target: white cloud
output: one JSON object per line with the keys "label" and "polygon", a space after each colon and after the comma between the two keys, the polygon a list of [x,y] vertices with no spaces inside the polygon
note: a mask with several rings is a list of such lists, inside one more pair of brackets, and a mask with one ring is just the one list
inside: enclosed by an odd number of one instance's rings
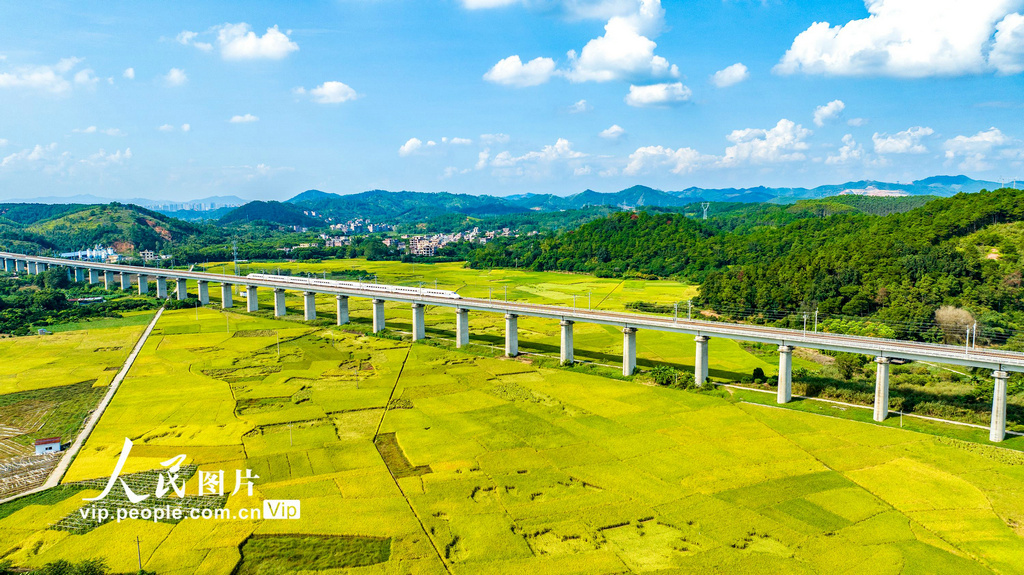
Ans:
{"label": "white cloud", "polygon": [[170,132],[175,130],[174,126],[169,124],[160,125],[157,129],[160,131],[166,132]]}
{"label": "white cloud", "polygon": [[[336,104],[354,100],[360,97],[358,93],[348,85],[338,81],[328,81],[308,91],[314,102],[322,104]],[[300,87],[293,89],[294,94],[303,95],[307,94],[307,89]]]}
{"label": "white cloud", "polygon": [[496,134],[483,134],[480,136],[480,140],[484,145],[504,144],[510,142],[510,136],[502,133]]}
{"label": "white cloud", "polygon": [[[1019,0],[978,0],[970,3],[960,0],[864,0],[870,16],[832,27],[828,22],[816,22],[795,38],[792,45],[775,68],[776,72],[784,74],[798,73],[845,75],[880,75],[902,77],[948,76],[986,72],[994,66],[1003,71],[1014,67],[1003,62],[1002,51],[995,51],[996,59],[990,63],[986,58],[996,27],[1012,10],[1020,5]],[[1004,31],[1018,25],[1012,19],[1002,26]],[[1008,39],[1005,45],[1010,53],[1017,42]]]}
{"label": "white cloud", "polygon": [[[20,88],[58,94],[65,94],[71,90],[72,84],[65,76],[82,60],[78,58],[63,58],[56,65],[30,66],[20,67],[11,72],[0,72],[0,88]],[[90,69],[87,75],[80,77],[86,84],[90,83],[92,71]]]}
{"label": "white cloud", "polygon": [[9,142],[7,139],[1,138],[0,139],[0,147],[5,147]]}
{"label": "white cloud", "polygon": [[478,153],[478,160],[474,167],[475,169],[479,170],[484,169],[487,165],[490,155],[489,150],[485,149]]}
{"label": "white cloud", "polygon": [[168,86],[180,86],[186,83],[188,79],[184,69],[173,68],[163,77]]}
{"label": "white cloud", "polygon": [[842,139],[842,145],[836,154],[831,154],[826,158],[825,163],[832,165],[849,163],[863,158],[864,154],[863,148],[857,143],[851,134],[845,134]]}
{"label": "white cloud", "polygon": [[260,119],[256,116],[248,113],[244,115],[235,115],[230,118],[229,123],[249,123],[256,122]]}
{"label": "white cloud", "polygon": [[718,71],[712,75],[711,80],[712,84],[719,88],[725,88],[739,83],[749,78],[749,72],[746,66],[741,63],[736,63]]}
{"label": "white cloud", "polygon": [[884,154],[923,153],[927,151],[927,147],[920,141],[925,137],[932,135],[935,131],[930,128],[917,126],[908,129],[891,136],[887,134],[881,134],[876,132],[872,137],[875,153]]}
{"label": "white cloud", "polygon": [[868,121],[864,118],[859,117],[857,118],[852,118],[847,121],[847,125],[854,127],[860,127],[866,125]]}
{"label": "white cloud", "polygon": [[177,35],[176,40],[183,45],[191,45],[203,51],[210,51],[214,48],[211,43],[195,41],[199,35],[199,33],[185,30]]}
{"label": "white cloud", "polygon": [[496,167],[510,167],[525,162],[541,162],[548,163],[560,160],[568,160],[586,157],[587,154],[573,150],[571,142],[563,138],[559,138],[554,145],[546,145],[539,151],[532,151],[520,156],[514,156],[508,151],[501,152],[492,158],[489,165]]}
{"label": "white cloud", "polygon": [[413,137],[400,147],[398,151],[399,155],[403,157],[411,155],[423,147],[423,143],[420,139]]}
{"label": "white cloud", "polygon": [[692,94],[691,90],[680,82],[641,86],[631,85],[625,101],[628,105],[636,107],[647,107],[673,105],[688,101]]}
{"label": "white cloud", "polygon": [[1017,13],[1008,15],[996,25],[996,29],[994,45],[989,57],[989,62],[1001,74],[1008,75],[1024,72],[1024,15]]}
{"label": "white cloud", "polygon": [[[635,175],[639,173],[662,167],[668,167],[672,173],[679,174],[689,173],[697,169],[711,164],[716,160],[715,156],[705,155],[689,147],[674,149],[661,146],[648,146],[639,148],[629,156],[629,162],[622,172],[626,175]],[[616,175],[612,172],[607,175]],[[602,177],[606,174],[602,172]]]}
{"label": "white cloud", "polygon": [[592,171],[591,166],[587,165],[583,165],[585,166],[578,167],[574,169],[573,175],[578,177],[581,176],[590,175]]}
{"label": "white cloud", "polygon": [[190,124],[186,123],[181,125],[181,128],[180,128],[182,132],[188,132],[192,129],[191,128]]}
{"label": "white cloud", "polygon": [[551,58],[537,57],[524,65],[518,55],[513,55],[501,60],[485,73],[483,77],[486,81],[498,84],[517,87],[525,87],[538,85],[547,82],[555,71],[555,63]]}
{"label": "white cloud", "polygon": [[726,148],[725,153],[721,160],[722,166],[733,166],[743,164],[762,164],[802,160],[806,158],[802,152],[810,147],[804,140],[813,132],[787,119],[781,119],[772,129],[745,129],[732,131],[726,138],[735,145]]}
{"label": "white cloud", "polygon": [[5,168],[14,166],[20,164],[27,164],[36,163],[51,158],[51,152],[56,150],[57,143],[52,143],[48,145],[37,145],[29,149],[25,149],[7,156],[0,160],[0,168]]}
{"label": "white cloud", "polygon": [[95,126],[90,126],[83,129],[73,129],[72,133],[93,134],[99,133],[111,136],[123,136],[126,134],[119,129],[115,128],[99,129]]}
{"label": "white cloud", "polygon": [[267,29],[262,37],[253,32],[248,24],[243,22],[238,24],[226,24],[216,27],[217,33],[217,41],[222,57],[227,60],[268,59],[280,60],[292,52],[299,50],[299,46],[288,37],[289,32],[281,32],[276,25]]}
{"label": "white cloud", "polygon": [[88,87],[93,87],[97,84],[98,80],[92,69],[84,69],[75,73],[73,78],[76,85]]}
{"label": "white cloud", "polygon": [[134,68],[130,67],[126,69],[125,69],[122,75],[123,78],[128,79],[134,79],[135,77],[135,72]]}
{"label": "white cloud", "polygon": [[979,132],[972,136],[966,136],[960,135],[945,141],[944,146],[946,160],[951,163],[961,158],[958,167],[966,170],[983,171],[992,169],[994,166],[988,161],[989,155],[994,149],[1011,143],[1011,139],[993,126],[988,130]]}
{"label": "white cloud", "polygon": [[450,138],[446,137],[442,137],[441,141],[448,144],[453,145],[468,145],[472,144],[472,140],[467,138],[455,137]]}
{"label": "white cloud", "polygon": [[592,110],[593,108],[585,99],[581,99],[573,104],[568,109],[569,113],[584,113]]}
{"label": "white cloud", "polygon": [[616,124],[600,132],[599,136],[606,139],[613,140],[617,140],[623,136],[627,132],[623,128]]}
{"label": "white cloud", "polygon": [[104,166],[114,164],[121,164],[133,157],[130,148],[125,148],[125,151],[117,150],[113,153],[107,153],[102,149],[95,154],[91,155],[88,159],[81,160],[81,163],[96,166]]}
{"label": "white cloud", "polygon": [[607,6],[591,7],[590,14],[597,15],[602,7],[605,12],[613,11],[619,13],[608,18],[604,35],[589,41],[577,55],[575,51],[568,52],[571,67],[564,74],[573,82],[595,81],[600,82],[622,79],[641,78],[679,77],[678,68],[662,57],[654,54],[657,44],[647,36],[657,35],[663,25],[664,11],[659,0],[641,0],[633,3],[613,2],[601,3]]}
{"label": "white cloud", "polygon": [[819,106],[814,110],[813,120],[816,126],[823,127],[827,121],[833,120],[839,117],[839,116],[845,108],[845,103],[838,99],[830,102],[824,105]]}

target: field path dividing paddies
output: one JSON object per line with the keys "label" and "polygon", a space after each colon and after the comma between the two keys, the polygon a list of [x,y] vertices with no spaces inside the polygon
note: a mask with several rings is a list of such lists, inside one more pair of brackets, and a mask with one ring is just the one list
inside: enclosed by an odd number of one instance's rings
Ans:
{"label": "field path dividing paddies", "polygon": [[65,473],[103,414],[123,380],[131,368],[134,362],[164,311],[162,307],[157,312],[126,359],[121,369],[109,384],[107,392],[87,420],[82,430],[75,439],[72,445],[65,453],[44,484],[37,488],[10,498],[12,499],[47,489],[57,486]]}

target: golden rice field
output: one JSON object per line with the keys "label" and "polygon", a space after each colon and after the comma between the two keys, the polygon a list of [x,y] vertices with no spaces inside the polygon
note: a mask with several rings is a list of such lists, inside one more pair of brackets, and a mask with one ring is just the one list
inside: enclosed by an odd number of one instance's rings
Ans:
{"label": "golden rice field", "polygon": [[[301,519],[185,519],[175,524],[136,520],[107,523],[80,535],[46,528],[79,509],[96,487],[18,507],[0,506],[0,555],[29,568],[55,560],[103,557],[116,572],[137,570],[136,536],[145,569],[159,573],[257,573],[314,550],[332,554],[334,568],[316,562],[317,570],[366,574],[613,573],[1016,573],[1024,570],[1024,453],[896,428],[749,403],[724,391],[693,393],[451,350],[213,309],[166,312],[63,483],[109,477],[126,436],[135,443],[123,473],[153,470],[179,453],[203,472],[251,468],[258,476],[252,497],[243,491],[226,499],[229,511],[260,507],[262,500],[300,499]],[[650,339],[647,352],[685,359],[691,345]],[[442,334],[445,318],[438,312],[433,329]],[[189,494],[198,487],[195,475],[187,484]],[[537,340],[543,344],[546,330],[536,327]]]}

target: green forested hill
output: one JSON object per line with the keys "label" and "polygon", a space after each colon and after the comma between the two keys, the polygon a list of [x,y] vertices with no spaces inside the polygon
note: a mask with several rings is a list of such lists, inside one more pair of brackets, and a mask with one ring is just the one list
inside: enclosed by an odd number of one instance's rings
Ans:
{"label": "green forested hill", "polygon": [[[821,314],[872,317],[900,327],[908,337],[930,328],[939,305],[966,306],[993,331],[1024,323],[1019,251],[1024,250],[1018,228],[1004,225],[1024,220],[1024,190],[1004,189],[933,200],[910,211],[884,216],[867,215],[855,202],[856,211],[818,217],[794,205],[782,213],[771,207],[748,208],[705,221],[677,214],[619,213],[553,237],[492,243],[469,254],[472,266],[508,265],[516,258],[536,269],[555,269],[615,276],[675,276],[701,283],[701,303],[718,310],[818,310]],[[758,225],[737,225],[737,219],[752,218]],[[991,247],[997,247],[998,259],[990,259]]]}

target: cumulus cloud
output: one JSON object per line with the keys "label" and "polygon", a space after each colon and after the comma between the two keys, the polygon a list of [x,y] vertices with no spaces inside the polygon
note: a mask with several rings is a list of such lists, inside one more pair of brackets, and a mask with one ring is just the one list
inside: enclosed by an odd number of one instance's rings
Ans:
{"label": "cumulus cloud", "polygon": [[87,87],[94,87],[99,80],[95,75],[93,69],[83,69],[76,72],[73,78],[76,85]]}
{"label": "cumulus cloud", "polygon": [[859,160],[863,158],[864,154],[863,148],[857,143],[851,134],[845,134],[842,139],[843,144],[839,149],[836,154],[831,154],[826,158],[825,162],[830,165],[845,164]]}
{"label": "cumulus cloud", "polygon": [[[78,58],[63,58],[53,65],[31,66],[22,66],[8,72],[0,72],[0,88],[17,89],[26,89],[55,94],[64,94],[72,90],[72,82],[66,77],[82,60]],[[88,70],[87,75],[74,77],[78,84],[94,84],[92,70]]]}
{"label": "cumulus cloud", "polygon": [[[899,77],[946,76],[981,73],[994,68],[1009,74],[1021,64],[1020,53],[1020,21],[1010,13],[1021,4],[1018,0],[980,0],[973,2],[958,0],[865,0],[869,17],[834,26],[826,22],[816,22],[795,38],[792,45],[774,69],[783,74],[881,75]],[[990,50],[994,34],[996,46]]]}
{"label": "cumulus cloud", "polygon": [[692,94],[691,90],[680,82],[640,86],[631,85],[625,101],[628,105],[636,107],[653,107],[675,105],[688,101]]}
{"label": "cumulus cloud", "polygon": [[470,139],[458,137],[442,137],[441,139],[442,143],[446,143],[452,145],[468,145],[472,144],[472,140]]}
{"label": "cumulus cloud", "polygon": [[514,156],[509,151],[504,151],[498,154],[490,161],[490,165],[496,167],[510,167],[525,162],[544,162],[549,163],[558,160],[566,160],[582,158],[587,156],[587,154],[573,150],[571,142],[563,138],[559,138],[554,145],[546,145],[539,151],[532,151],[519,156]]}
{"label": "cumulus cloud", "polygon": [[549,80],[555,71],[555,62],[551,58],[541,57],[536,58],[524,64],[518,55],[513,55],[501,60],[485,73],[483,77],[486,81],[507,86],[520,87],[534,86],[545,83]]}
{"label": "cumulus cloud", "polygon": [[210,51],[213,49],[213,45],[209,43],[195,40],[199,36],[199,32],[189,31],[181,31],[176,37],[176,41],[183,45],[190,45],[204,51]]}
{"label": "cumulus cloud", "polygon": [[927,152],[927,147],[920,141],[935,132],[929,127],[915,126],[894,135],[875,133],[872,137],[875,153],[882,154],[900,154],[911,153],[915,154]]}
{"label": "cumulus cloud", "polygon": [[400,147],[398,151],[399,155],[403,157],[411,155],[423,147],[423,143],[420,139],[413,137]]}
{"label": "cumulus cloud", "polygon": [[225,24],[219,27],[217,34],[217,42],[223,58],[229,60],[266,59],[280,60],[292,52],[299,50],[299,46],[288,37],[289,32],[281,32],[276,25],[267,29],[262,37],[253,32],[248,24],[243,22],[238,24]]}
{"label": "cumulus cloud", "polygon": [[573,82],[595,81],[600,82],[622,79],[639,78],[679,77],[678,66],[672,65],[664,58],[653,53],[658,45],[644,34],[656,33],[661,28],[664,15],[660,0],[641,0],[636,12],[627,16],[613,16],[606,22],[604,35],[591,40],[583,47],[578,56],[574,50],[568,53],[570,67],[565,73],[566,77]]}
{"label": "cumulus cloud", "polygon": [[190,124],[186,123],[181,125],[181,128],[180,128],[182,132],[189,132],[191,128]]}
{"label": "cumulus cloud", "polygon": [[593,108],[585,99],[581,99],[569,107],[568,111],[574,114],[587,112],[592,110]]}
{"label": "cumulus cloud", "polygon": [[[566,0],[559,4],[570,17],[576,19],[605,19],[604,34],[587,42],[579,52],[572,50],[567,51],[568,67],[557,71],[555,60],[547,57],[538,57],[524,64],[517,54],[498,61],[484,76],[487,81],[517,87],[535,86],[546,82],[554,75],[561,75],[573,82],[605,82],[615,80],[647,80],[652,78],[679,77],[678,67],[669,63],[664,57],[655,54],[657,45],[651,38],[659,33],[663,27],[664,13],[660,0]],[[499,0],[464,0],[465,7],[484,8],[508,5],[515,2]]]}
{"label": "cumulus cloud", "polygon": [[53,143],[47,145],[36,145],[32,148],[25,149],[7,156],[0,160],[0,168],[7,168],[16,166],[22,164],[31,164],[50,159],[52,155],[51,153],[56,150],[57,144]]}
{"label": "cumulus cloud", "polygon": [[823,127],[827,121],[833,120],[839,117],[839,116],[845,108],[845,103],[838,99],[830,102],[824,105],[819,106],[814,110],[813,120],[816,126]]}
{"label": "cumulus cloud", "polygon": [[132,158],[132,153],[130,148],[125,148],[125,150],[116,150],[112,153],[107,153],[102,149],[88,158],[80,161],[81,163],[96,166],[105,166],[115,164],[121,164]]}
{"label": "cumulus cloud", "polygon": [[165,83],[170,86],[180,86],[186,83],[188,79],[184,69],[172,68],[164,77]]}
{"label": "cumulus cloud", "polygon": [[712,84],[719,88],[725,88],[739,83],[749,78],[749,72],[746,66],[741,63],[736,63],[716,72],[711,78]]}
{"label": "cumulus cloud", "polygon": [[626,130],[616,124],[600,132],[599,136],[606,139],[611,140],[617,140],[626,134]]}
{"label": "cumulus cloud", "polygon": [[322,104],[336,104],[358,99],[359,95],[354,89],[340,81],[328,81],[308,91],[302,87],[294,88],[293,93],[300,95],[304,95],[308,93],[312,98],[314,102]]}
{"label": "cumulus cloud", "polygon": [[256,122],[260,119],[256,116],[248,113],[244,115],[235,115],[230,118],[229,123],[249,123]]}
{"label": "cumulus cloud", "polygon": [[989,62],[1000,74],[1009,75],[1024,72],[1024,15],[1017,13],[1008,15],[996,25],[996,29],[994,45],[989,57]]}
{"label": "cumulus cloud", "polygon": [[722,166],[733,166],[743,164],[762,164],[803,160],[806,156],[802,153],[810,147],[805,140],[812,132],[787,119],[781,119],[772,129],[749,129],[735,130],[726,138],[735,145],[726,148],[725,153],[721,160]]}
{"label": "cumulus cloud", "polygon": [[989,156],[995,149],[1009,144],[1012,140],[997,128],[993,127],[984,131],[980,131],[972,136],[966,136],[960,135],[945,141],[943,145],[947,162],[951,163],[959,159],[958,167],[967,170],[982,171],[989,170],[994,167],[989,161]]}
{"label": "cumulus cloud", "polygon": [[867,124],[867,119],[858,117],[859,118],[852,118],[847,121],[847,125],[854,127],[859,127],[863,126]]}
{"label": "cumulus cloud", "polygon": [[130,80],[135,78],[135,72],[134,68],[130,67],[126,69],[125,69],[122,75],[122,77],[126,79],[130,79]]}
{"label": "cumulus cloud", "polygon": [[689,147],[674,149],[661,146],[647,146],[639,148],[629,156],[629,162],[621,173],[628,175],[634,175],[657,168],[668,167],[672,173],[677,174],[689,173],[697,169],[711,164],[716,160],[715,156],[703,154]]}
{"label": "cumulus cloud", "polygon": [[[156,128],[160,131],[165,132],[174,132],[177,128],[170,124],[164,124]],[[180,130],[183,132],[189,132],[191,128],[190,124],[185,123],[180,126]]]}

